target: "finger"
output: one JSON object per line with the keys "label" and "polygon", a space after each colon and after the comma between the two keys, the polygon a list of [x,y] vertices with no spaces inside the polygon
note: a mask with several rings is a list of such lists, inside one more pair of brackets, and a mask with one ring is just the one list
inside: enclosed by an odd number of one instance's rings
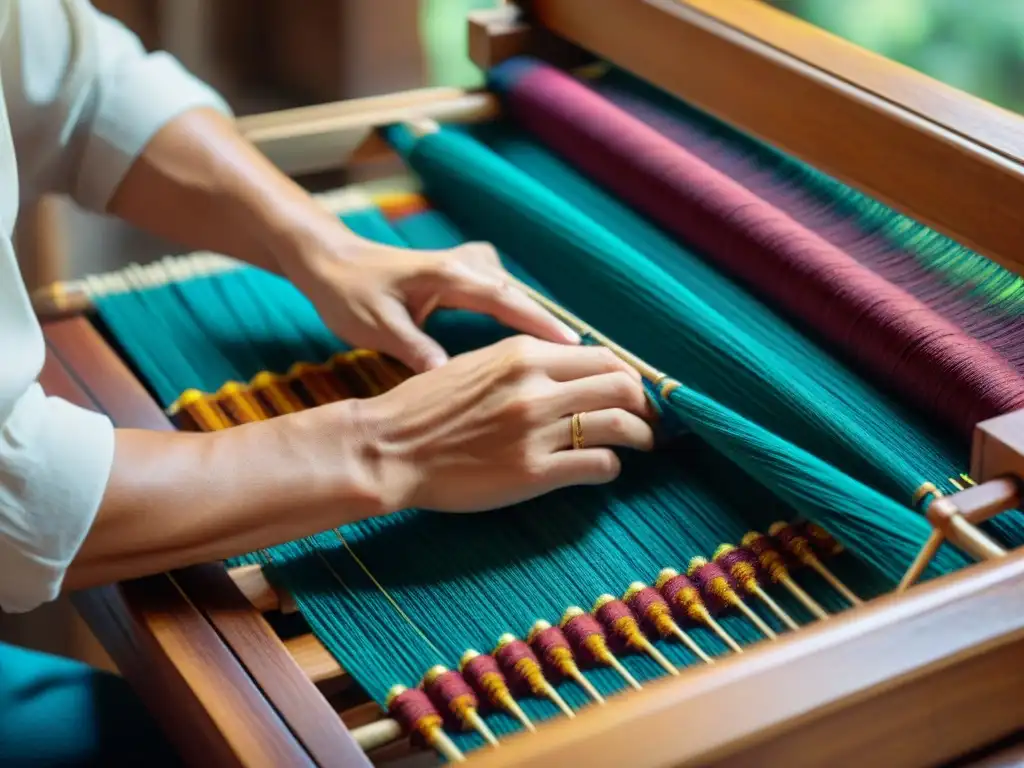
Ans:
{"label": "finger", "polygon": [[[631,448],[636,450],[649,451],[654,447],[654,434],[652,426],[645,420],[622,409],[614,408],[605,410],[581,413],[579,417],[583,448],[614,447]],[[572,449],[574,445],[572,417],[561,419],[545,431],[544,440],[556,451]]]}
{"label": "finger", "polygon": [[622,409],[643,418],[653,418],[653,411],[651,403],[641,382],[625,372],[617,371],[561,383],[552,389],[549,402],[552,409],[560,416],[568,416],[574,413],[589,411],[600,411],[610,409]]}
{"label": "finger", "polygon": [[511,277],[501,268],[483,269],[453,261],[447,261],[442,268],[444,280],[440,291],[442,303],[447,307],[462,309],[488,315],[514,330],[556,343],[575,344],[580,343],[580,336],[532,299],[512,281]]}
{"label": "finger", "polygon": [[614,481],[621,472],[621,461],[610,448],[586,448],[581,450],[563,451],[552,454],[545,467],[545,480],[547,485],[553,489],[579,485],[599,485]]}
{"label": "finger", "polygon": [[[609,350],[600,346],[578,346],[567,348],[563,345],[535,341],[524,351],[530,363],[556,381],[567,382],[583,378],[618,372],[624,374],[638,383],[643,380],[639,373]],[[509,343],[518,343],[515,338]],[[521,341],[523,337],[517,337]]]}
{"label": "finger", "polygon": [[414,324],[407,312],[400,304],[396,305],[378,313],[377,318],[380,336],[375,346],[377,350],[395,358],[407,366],[415,373],[420,373],[439,367],[447,361],[448,357],[443,348],[434,340]]}

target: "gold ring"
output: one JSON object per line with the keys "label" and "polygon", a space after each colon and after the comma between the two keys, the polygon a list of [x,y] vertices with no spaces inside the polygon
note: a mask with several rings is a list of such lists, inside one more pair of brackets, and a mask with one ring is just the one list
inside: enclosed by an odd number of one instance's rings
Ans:
{"label": "gold ring", "polygon": [[582,413],[574,413],[571,418],[571,432],[573,449],[583,449],[585,445],[582,423]]}

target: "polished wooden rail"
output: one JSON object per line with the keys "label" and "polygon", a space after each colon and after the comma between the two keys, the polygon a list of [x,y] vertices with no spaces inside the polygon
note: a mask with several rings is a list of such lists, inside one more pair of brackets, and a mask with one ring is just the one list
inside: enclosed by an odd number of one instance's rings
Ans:
{"label": "polished wooden rail", "polygon": [[502,59],[533,50],[532,29],[555,35],[604,60],[617,64],[693,105],[797,157],[1018,272],[1024,262],[1019,248],[1024,232],[1024,142],[1024,118],[1011,113],[853,45],[758,0],[531,0],[472,17],[470,50],[479,66],[488,67]]}

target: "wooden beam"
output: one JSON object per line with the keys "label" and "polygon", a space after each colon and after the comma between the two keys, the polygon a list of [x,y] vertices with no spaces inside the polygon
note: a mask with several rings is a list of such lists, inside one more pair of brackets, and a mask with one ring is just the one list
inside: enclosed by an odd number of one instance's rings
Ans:
{"label": "wooden beam", "polygon": [[443,122],[476,122],[494,117],[498,111],[497,100],[489,94],[450,88],[433,88],[360,99],[355,99],[239,118],[239,130],[284,173],[295,176],[339,169],[356,160],[375,160],[391,151],[377,133],[378,128],[406,120],[426,118]]}
{"label": "wooden beam", "polygon": [[754,0],[533,0],[530,21],[672,93],[691,104],[795,156],[1017,272],[1024,272],[1024,205],[1024,119],[842,41],[779,10]]}
{"label": "wooden beam", "polygon": [[886,598],[738,655],[645,685],[645,691],[619,695],[602,707],[587,708],[571,721],[553,720],[534,734],[517,734],[503,741],[502,749],[474,754],[474,768],[505,768],[512,765],[581,765],[607,767],[702,766],[706,768],[782,765],[795,768],[873,764],[902,768],[941,764],[1024,728],[1024,700],[1018,695],[1024,680],[1024,612],[1024,563],[1024,553],[987,563]]}
{"label": "wooden beam", "polygon": [[470,12],[468,16],[468,57],[482,69],[486,70],[508,59],[522,55],[531,55],[545,60],[554,65],[568,69],[572,69],[592,63],[595,58],[592,54],[560,37],[552,34],[543,28],[528,23],[526,14],[515,4],[507,4],[497,8]]}

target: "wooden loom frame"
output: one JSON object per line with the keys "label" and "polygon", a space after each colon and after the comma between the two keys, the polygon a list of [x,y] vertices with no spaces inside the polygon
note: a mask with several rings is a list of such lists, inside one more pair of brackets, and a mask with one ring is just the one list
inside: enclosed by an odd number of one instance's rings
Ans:
{"label": "wooden loom frame", "polygon": [[[475,752],[469,763],[482,768],[517,765],[545,766],[820,765],[859,764],[870,758],[888,766],[935,764],[994,742],[1024,727],[1024,555],[1011,553],[750,649],[747,653],[614,698],[604,708],[590,708],[574,720],[546,723],[537,734],[509,738],[500,750]],[[845,43],[753,0],[538,0],[530,4],[532,28],[511,8],[472,17],[470,46],[483,66],[523,51],[565,52],[551,33],[630,70],[1021,271],[1012,246],[1022,235],[1020,216],[1007,201],[1024,199],[1024,121]],[[133,682],[187,758],[199,764],[360,766],[369,764],[332,708],[266,622],[219,565],[205,565],[74,595],[75,604],[125,675]],[[247,118],[241,123],[248,136],[289,174],[320,171],[382,148],[372,128],[404,118],[472,118],[494,107],[486,96],[434,90]],[[84,316],[45,321],[48,356],[41,382],[48,393],[108,413],[118,426],[170,429],[163,413]],[[1011,444],[1008,470],[1020,475],[1022,461]],[[781,93],[788,100],[784,113],[772,108]],[[871,146],[843,136],[871,136]],[[946,499],[955,510],[959,495]]]}

